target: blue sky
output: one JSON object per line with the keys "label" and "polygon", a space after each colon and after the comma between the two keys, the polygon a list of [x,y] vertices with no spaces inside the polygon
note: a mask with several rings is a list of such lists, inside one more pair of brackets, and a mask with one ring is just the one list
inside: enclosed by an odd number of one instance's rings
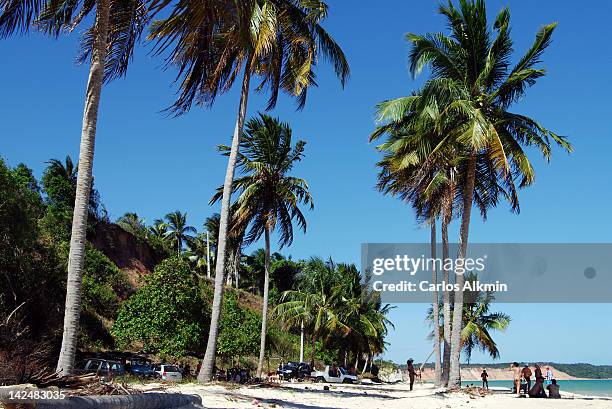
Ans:
{"label": "blue sky", "polygon": [[[296,113],[294,102],[283,96],[273,114],[292,124],[295,137],[307,140],[306,157],[294,172],[310,181],[316,207],[308,216],[308,233],[297,235],[289,252],[296,259],[317,255],[358,263],[361,242],[426,242],[429,232],[416,224],[411,209],[396,199],[382,196],[374,190],[378,153],[366,140],[374,125],[373,106],[381,100],[406,95],[419,86],[423,78],[411,79],[407,69],[407,46],[403,35],[408,32],[422,33],[445,30],[444,21],[436,12],[436,2],[428,1],[394,1],[377,3],[330,1],[330,16],[326,26],[342,46],[351,64],[352,76],[343,91],[325,63],[318,66],[319,88],[310,91],[306,109]],[[549,72],[512,110],[531,115],[556,132],[568,136],[576,149],[571,156],[557,150],[550,165],[534,158],[537,174],[535,185],[521,193],[522,213],[514,216],[503,205],[491,212],[486,224],[474,216],[470,236],[472,242],[612,242],[612,231],[609,219],[610,185],[609,151],[612,147],[609,120],[612,108],[609,102],[612,28],[608,20],[612,7],[606,0],[576,3],[547,0],[536,2],[487,2],[490,15],[509,4],[516,53],[526,50],[540,25],[559,21],[552,44],[542,59]],[[134,210],[148,222],[176,209],[187,211],[190,223],[200,228],[204,219],[219,208],[207,206],[211,193],[223,180],[226,161],[216,152],[216,145],[229,143],[238,104],[237,89],[219,98],[212,109],[196,108],[181,118],[168,118],[158,112],[172,103],[176,88],[172,83],[175,71],[162,71],[163,61],[148,54],[146,46],[139,50],[126,79],[115,81],[103,90],[94,167],[95,183],[113,219]],[[2,97],[0,101],[0,153],[11,165],[26,162],[39,176],[49,158],[77,157],[87,68],[75,65],[79,33],[57,40],[47,39],[37,34],[0,41]],[[612,363],[610,343],[612,305],[559,305],[497,305],[514,318],[508,332],[496,335],[503,360]],[[390,345],[386,357],[402,363],[410,356],[422,361],[430,351],[424,319],[425,305],[399,305],[390,315],[397,327],[389,336]],[[253,95],[247,108],[250,115],[265,107],[265,95]],[[472,362],[489,361],[486,356],[475,354]],[[454,226],[451,237],[458,235]]]}

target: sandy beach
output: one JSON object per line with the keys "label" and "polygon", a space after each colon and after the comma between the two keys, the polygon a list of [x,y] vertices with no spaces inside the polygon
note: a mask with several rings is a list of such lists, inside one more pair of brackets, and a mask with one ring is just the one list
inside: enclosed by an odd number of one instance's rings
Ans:
{"label": "sandy beach", "polygon": [[[169,392],[201,395],[204,407],[220,409],[265,408],[318,409],[400,409],[412,408],[435,409],[460,408],[490,408],[494,409],[517,408],[612,408],[612,399],[587,397],[562,392],[563,399],[558,400],[519,398],[509,393],[493,393],[482,397],[469,395],[465,393],[442,393],[429,384],[415,385],[415,391],[409,391],[408,385],[402,383],[391,385],[328,385],[330,390],[324,390],[325,384],[284,383],[279,386],[239,386],[183,384],[165,388]],[[152,389],[154,385],[147,385],[146,389]]]}

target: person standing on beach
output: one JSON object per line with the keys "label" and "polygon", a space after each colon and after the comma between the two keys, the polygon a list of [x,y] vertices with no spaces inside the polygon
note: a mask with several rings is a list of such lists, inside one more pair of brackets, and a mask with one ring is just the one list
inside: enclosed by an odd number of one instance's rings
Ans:
{"label": "person standing on beach", "polygon": [[521,374],[525,380],[527,384],[526,393],[531,389],[531,380],[532,372],[528,365],[526,363],[521,372]]}
{"label": "person standing on beach", "polygon": [[538,382],[544,383],[545,377],[544,379],[540,365],[536,363],[535,366],[535,381]]}
{"label": "person standing on beach", "polygon": [[546,385],[550,385],[552,382],[553,376],[554,378],[553,374],[552,369],[551,371],[550,367],[547,367],[546,370]]}
{"label": "person standing on beach", "polygon": [[416,375],[416,372],[413,363],[413,359],[408,359],[407,364],[407,369],[409,377],[410,383],[410,391],[412,391]]}
{"label": "person standing on beach", "polygon": [[520,392],[521,368],[520,370],[519,363],[515,362],[511,365],[510,369],[513,373],[514,393],[519,394]]}
{"label": "person standing on beach", "polygon": [[488,382],[488,374],[485,367],[484,369],[483,367],[483,372],[481,373],[482,383],[482,387],[487,389],[487,390],[489,389]]}

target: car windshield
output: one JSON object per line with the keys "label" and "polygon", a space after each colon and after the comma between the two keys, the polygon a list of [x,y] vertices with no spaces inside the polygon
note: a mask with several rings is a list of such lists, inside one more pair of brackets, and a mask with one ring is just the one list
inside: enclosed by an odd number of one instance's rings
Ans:
{"label": "car windshield", "polygon": [[171,366],[165,366],[164,369],[167,372],[179,372],[178,368],[175,366],[173,366],[169,365]]}
{"label": "car windshield", "polygon": [[116,371],[123,371],[123,365],[120,363],[111,363],[111,370]]}
{"label": "car windshield", "polygon": [[345,375],[347,374],[347,370],[345,368],[341,367],[339,369],[341,373]]}

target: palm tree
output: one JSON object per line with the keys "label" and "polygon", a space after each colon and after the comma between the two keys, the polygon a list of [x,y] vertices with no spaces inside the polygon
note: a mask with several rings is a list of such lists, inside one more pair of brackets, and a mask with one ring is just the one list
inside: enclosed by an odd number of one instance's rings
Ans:
{"label": "palm tree", "polygon": [[149,232],[148,230],[149,235],[163,241],[167,239],[168,235],[168,224],[161,219],[156,219],[153,225],[149,227]]}
{"label": "palm tree", "polygon": [[209,248],[206,238],[206,233],[202,234],[199,234],[187,241],[188,253],[188,258],[194,267],[195,271],[197,275],[205,268],[207,267],[207,253]]}
{"label": "palm tree", "polygon": [[147,229],[144,220],[137,215],[136,213],[128,212],[118,219],[117,224],[126,231],[133,234],[135,236],[141,238],[145,238],[147,235]]}
{"label": "palm tree", "polygon": [[[461,336],[461,349],[465,355],[467,362],[469,363],[473,350],[477,348],[484,352],[489,353],[490,357],[494,359],[499,358],[500,354],[496,344],[491,334],[492,331],[505,331],[511,322],[511,317],[505,313],[499,312],[490,312],[491,304],[495,299],[494,292],[490,291],[485,292],[475,291],[471,291],[466,294],[462,317],[463,329]],[[437,325],[434,321],[435,313],[433,306],[428,312],[428,319],[433,326]],[[477,282],[477,275],[469,273],[466,276],[466,281]],[[444,329],[439,327],[439,332],[443,333]],[[429,335],[435,337],[435,332]]]}
{"label": "palm tree", "polygon": [[[394,195],[412,204],[418,218],[432,227],[432,258],[435,250],[435,219],[441,217],[442,259],[446,261],[449,257],[448,227],[453,217],[453,209],[460,206],[462,194],[461,171],[461,159],[455,147],[447,146],[443,149],[436,148],[444,140],[444,136],[451,131],[440,124],[441,113],[438,105],[431,106],[424,104],[420,94],[409,96],[383,102],[377,106],[378,120],[382,123],[371,136],[369,140],[375,140],[385,133],[389,135],[388,139],[377,148],[386,154],[378,164],[380,168],[378,187],[381,192]],[[478,157],[476,170],[477,174],[474,192],[474,200],[485,221],[488,209],[497,205],[500,197],[506,198],[515,212],[520,210],[514,179],[521,175],[520,169],[513,178],[504,181],[505,186],[499,184],[498,176],[494,170],[489,156],[480,154]],[[443,295],[444,349],[442,372],[436,371],[436,380],[440,377],[440,384],[447,385],[450,363],[451,305],[449,292],[445,291]],[[449,283],[449,271],[443,268],[443,283]],[[432,281],[436,281],[436,271],[432,271]],[[439,346],[434,345],[437,361]],[[434,304],[438,298],[438,293],[433,293]]]}
{"label": "palm tree", "polygon": [[319,258],[311,258],[304,267],[304,277],[299,289],[282,292],[280,303],[273,309],[273,317],[287,329],[303,328],[309,333],[312,346],[311,366],[314,364],[316,349],[316,341],[323,340],[333,334],[344,336],[348,335],[352,329],[347,325],[344,315],[344,289],[340,282],[336,266],[332,261],[326,262]]}
{"label": "palm tree", "polygon": [[183,0],[178,2],[168,18],[155,23],[150,38],[157,39],[158,53],[170,49],[170,61],[179,67],[181,88],[179,97],[171,109],[177,115],[189,110],[193,104],[212,105],[216,96],[230,89],[238,75],[243,72],[239,106],[223,188],[215,277],[215,288],[211,316],[211,322],[205,357],[198,378],[201,382],[211,379],[216,350],[216,345],[223,292],[223,273],[230,221],[230,196],[247,107],[251,78],[258,75],[262,80],[256,90],[267,88],[270,93],[267,108],[275,107],[280,90],[298,98],[298,108],[305,106],[308,87],[316,85],[314,67],[320,55],[334,64],[335,72],[343,85],[349,74],[349,67],[342,50],[320,24],[327,16],[327,5],[321,0],[298,2],[291,0],[254,0],[195,2]]}
{"label": "palm tree", "polygon": [[187,214],[176,210],[175,212],[169,213],[165,216],[168,230],[166,235],[176,247],[177,255],[180,255],[181,250],[183,247],[183,243],[187,242],[193,238],[188,233],[197,233],[197,230],[193,226],[187,225]]}
{"label": "palm tree", "polygon": [[[531,118],[508,111],[510,106],[525,95],[527,89],[545,74],[545,69],[537,68],[542,54],[549,44],[556,24],[545,25],[538,32],[534,43],[521,59],[511,68],[512,41],[509,34],[510,11],[505,7],[497,16],[494,25],[495,37],[488,27],[485,2],[481,0],[461,0],[458,9],[450,2],[440,6],[439,11],[448,21],[450,36],[439,33],[423,35],[408,34],[407,39],[411,43],[410,68],[414,76],[426,66],[430,68],[432,78],[424,85],[422,93],[427,104],[434,104],[443,107],[442,122],[452,124],[451,129],[433,151],[447,147],[460,147],[462,199],[458,258],[466,257],[471,211],[474,200],[479,158],[484,157],[491,170],[501,182],[511,186],[520,176],[519,187],[533,184],[535,173],[523,147],[535,147],[549,160],[552,140],[569,152],[572,146],[562,137],[550,131]],[[460,343],[462,327],[463,293],[459,290],[455,295],[452,324],[449,387],[460,387]],[[465,278],[459,273],[456,278],[457,286],[463,287]]]}
{"label": "palm tree", "polygon": [[[253,243],[263,235],[265,239],[265,258],[261,340],[257,376],[261,377],[264,361],[267,330],[269,284],[270,276],[270,234],[278,229],[280,248],[293,242],[293,220],[297,220],[297,224],[305,233],[306,229],[306,220],[299,207],[300,203],[314,208],[307,181],[289,175],[295,164],[303,158],[305,141],[298,141],[292,147],[292,131],[289,125],[267,115],[261,114],[249,120],[241,140],[238,161],[238,167],[244,175],[234,180],[234,190],[240,192],[237,200],[236,223],[240,225],[251,225],[244,244]],[[221,186],[212,200],[221,200],[223,190]],[[225,154],[230,155],[231,148],[223,145],[221,149]]]}
{"label": "palm tree", "polygon": [[[78,172],[78,165],[73,162],[71,157],[67,155],[64,162],[57,159],[50,159],[47,163],[48,165],[43,174],[42,180],[49,201],[54,204],[58,204],[72,208],[74,206],[77,186]],[[93,178],[89,200],[89,214],[95,218],[99,218],[100,198],[99,193],[94,187]]]}
{"label": "palm tree", "polygon": [[[229,284],[233,277],[237,289],[239,286],[239,277],[240,263],[242,256],[242,251],[244,244],[244,238],[246,226],[236,223],[235,216],[237,205],[235,204],[230,208],[231,217],[230,224],[231,228],[227,238],[227,247],[225,265],[225,269],[227,272],[227,283]],[[217,238],[219,237],[220,215],[216,213],[206,219],[204,226],[209,235],[209,240],[211,251],[211,264],[216,264],[217,244]],[[214,203],[214,197],[211,203]]]}
{"label": "palm tree", "polygon": [[392,307],[388,304],[383,305],[380,299],[380,293],[374,292],[371,288],[370,275],[363,278],[354,265],[338,264],[338,274],[345,290],[344,302],[339,308],[347,324],[351,329],[343,343],[348,344],[355,349],[356,367],[361,354],[366,355],[363,372],[365,372],[370,358],[384,351],[385,347],[384,339],[388,332],[388,326],[394,326],[386,317]]}
{"label": "palm tree", "polygon": [[45,33],[58,36],[65,30],[72,31],[84,21],[91,21],[87,17],[95,10],[94,25],[86,29],[82,41],[82,51],[79,57],[80,62],[90,62],[90,68],[84,107],[79,158],[79,170],[77,178],[69,256],[66,300],[63,339],[57,366],[57,371],[61,374],[72,374],[76,350],[81,308],[81,286],[84,261],[89,198],[91,193],[94,147],[97,124],[98,110],[103,82],[125,75],[135,45],[148,19],[147,7],[139,0],[94,0],[86,2],[77,2],[70,0],[47,1],[41,0],[0,0],[0,39],[17,32],[27,32],[35,19],[36,26]]}

